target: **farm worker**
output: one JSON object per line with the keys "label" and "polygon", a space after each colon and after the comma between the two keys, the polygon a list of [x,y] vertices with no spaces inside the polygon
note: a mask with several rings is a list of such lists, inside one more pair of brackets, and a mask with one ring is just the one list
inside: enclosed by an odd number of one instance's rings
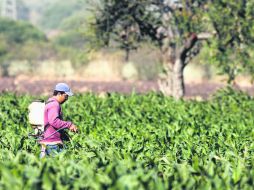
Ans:
{"label": "farm worker", "polygon": [[68,100],[68,97],[73,95],[73,94],[70,88],[67,84],[63,83],[57,83],[54,89],[53,95],[46,103],[44,111],[44,138],[39,142],[42,146],[40,157],[43,158],[43,157],[51,155],[56,152],[61,152],[63,148],[63,143],[64,137],[68,137],[64,131],[64,130],[61,129],[68,129],[73,132],[77,132],[77,128],[72,122],[63,120],[62,115],[61,104],[62,104]]}

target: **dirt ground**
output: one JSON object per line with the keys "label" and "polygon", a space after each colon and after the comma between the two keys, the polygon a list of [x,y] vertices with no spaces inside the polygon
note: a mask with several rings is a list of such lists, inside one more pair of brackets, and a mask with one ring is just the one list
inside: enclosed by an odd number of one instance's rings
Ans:
{"label": "dirt ground", "polygon": [[[32,80],[30,79],[0,78],[0,92],[15,92],[19,94],[44,95],[50,95],[56,83],[61,82],[65,82],[71,86],[73,92],[77,93],[78,92],[92,92],[96,93],[109,92],[130,93],[134,91],[138,93],[145,93],[151,91],[160,91],[156,82],[146,81],[131,82],[129,81],[114,81],[110,82],[100,81],[71,80],[53,80],[41,79],[43,80],[35,79]],[[206,99],[210,96],[217,90],[225,86],[224,84],[212,83],[206,82],[208,83],[186,83],[186,99],[193,98],[197,98]],[[254,87],[244,87],[236,86],[236,88],[240,89],[247,92],[252,96],[254,93]]]}

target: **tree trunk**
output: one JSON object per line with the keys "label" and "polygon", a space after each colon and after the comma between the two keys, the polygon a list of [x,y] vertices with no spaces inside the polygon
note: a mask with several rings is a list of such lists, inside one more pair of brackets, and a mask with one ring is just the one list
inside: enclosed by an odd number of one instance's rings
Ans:
{"label": "tree trunk", "polygon": [[177,58],[174,64],[173,71],[172,81],[173,83],[173,94],[171,95],[177,99],[179,99],[183,97],[185,93],[184,78],[183,72],[184,70],[184,63],[182,59],[181,58]]}
{"label": "tree trunk", "polygon": [[129,62],[129,60],[130,50],[128,46],[125,50],[125,63]]}
{"label": "tree trunk", "polygon": [[160,90],[164,94],[168,96],[172,96],[177,99],[179,99],[183,97],[185,92],[184,79],[183,70],[184,72],[184,62],[181,58],[177,58],[174,63],[168,63],[169,67],[172,67],[167,70],[167,74],[164,78],[160,78],[160,79],[158,82]]}
{"label": "tree trunk", "polygon": [[165,72],[167,72],[165,76],[160,77],[158,81],[159,89],[163,94],[168,96],[172,96],[173,92],[173,86],[172,75],[173,71],[172,68],[170,68],[168,67],[173,65],[172,63],[168,63],[167,67],[167,71]]}
{"label": "tree trunk", "polygon": [[164,67],[164,75],[159,77],[158,83],[160,91],[164,94],[168,96],[172,96],[173,94],[173,79],[172,81],[173,72],[174,58],[175,50],[169,46],[168,43],[169,42],[164,42],[166,45],[161,49],[162,53],[162,60]]}
{"label": "tree trunk", "polygon": [[[161,91],[166,95],[170,95],[177,99],[179,99],[183,97],[185,93],[184,79],[183,72],[185,67],[187,63],[185,63],[188,54],[197,42],[198,38],[196,34],[192,34],[185,42],[183,46],[178,48],[177,50],[173,50],[175,49],[169,47],[168,50],[168,54],[171,65],[168,64],[169,68],[167,75],[166,80],[164,80],[164,86],[159,84]],[[174,53],[174,55],[171,54]]]}

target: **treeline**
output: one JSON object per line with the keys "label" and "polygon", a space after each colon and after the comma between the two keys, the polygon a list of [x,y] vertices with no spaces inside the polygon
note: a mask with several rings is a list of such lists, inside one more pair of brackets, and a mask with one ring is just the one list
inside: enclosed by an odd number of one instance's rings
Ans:
{"label": "treeline", "polygon": [[[40,30],[29,23],[24,21],[14,21],[4,18],[0,18],[0,56],[1,76],[11,76],[22,73],[14,73],[10,71],[10,67],[15,63],[16,68],[18,67],[23,68],[20,70],[26,70],[24,74],[31,73],[34,67],[39,67],[40,62],[49,60],[56,61],[69,60],[73,67],[78,67],[77,66],[86,62],[83,46],[85,44],[85,40],[81,33],[76,33],[72,32],[61,35],[50,41],[45,34]],[[29,69],[25,69],[26,65],[30,67]],[[23,64],[22,66],[17,64],[22,62]],[[26,63],[24,66],[24,61]]]}

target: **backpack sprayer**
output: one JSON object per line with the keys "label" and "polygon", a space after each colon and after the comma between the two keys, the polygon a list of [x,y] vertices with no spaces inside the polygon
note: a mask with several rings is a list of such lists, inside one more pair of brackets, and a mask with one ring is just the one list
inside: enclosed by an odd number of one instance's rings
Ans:
{"label": "backpack sprayer", "polygon": [[28,117],[29,122],[32,127],[34,130],[34,134],[31,134],[30,132],[29,136],[37,137],[38,138],[43,136],[44,128],[44,114],[45,102],[42,100],[34,100],[28,107],[29,112]]}

